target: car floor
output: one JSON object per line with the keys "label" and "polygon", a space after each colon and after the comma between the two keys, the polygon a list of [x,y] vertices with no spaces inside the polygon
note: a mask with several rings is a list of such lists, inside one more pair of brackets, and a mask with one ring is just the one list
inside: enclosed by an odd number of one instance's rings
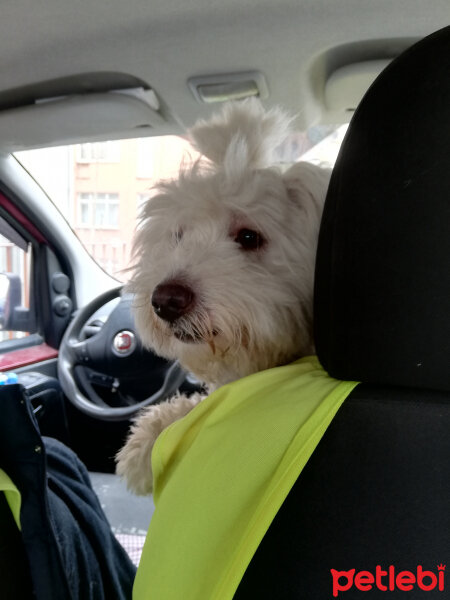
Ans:
{"label": "car floor", "polygon": [[129,555],[134,564],[138,564],[151,518],[155,508],[152,497],[138,497],[128,491],[124,481],[114,474],[99,473],[91,472],[90,476],[93,487],[100,501],[102,507],[111,525],[112,531]]}

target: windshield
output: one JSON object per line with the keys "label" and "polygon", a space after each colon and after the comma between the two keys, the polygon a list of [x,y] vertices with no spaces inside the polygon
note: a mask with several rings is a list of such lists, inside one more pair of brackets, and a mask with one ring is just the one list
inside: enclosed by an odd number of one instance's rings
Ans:
{"label": "windshield", "polygon": [[[18,152],[15,156],[38,182],[62,213],[87,250],[106,272],[124,283],[128,279],[133,236],[142,204],[149,198],[156,183],[163,180],[176,178],[181,163],[185,164],[196,159],[196,152],[184,138],[173,136],[152,137],[82,144]],[[333,167],[347,125],[339,126],[318,126],[310,128],[307,133],[293,133],[278,150],[278,162],[288,165],[299,160],[305,160],[324,167]]]}

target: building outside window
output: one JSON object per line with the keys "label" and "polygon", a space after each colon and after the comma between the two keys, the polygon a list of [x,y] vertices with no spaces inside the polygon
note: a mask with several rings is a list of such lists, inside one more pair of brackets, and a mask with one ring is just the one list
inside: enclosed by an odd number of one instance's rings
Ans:
{"label": "building outside window", "polygon": [[[80,144],[66,147],[48,148],[16,153],[17,157],[50,195],[72,226],[87,250],[98,263],[113,276],[125,282],[132,272],[128,270],[132,253],[132,240],[139,223],[137,219],[146,200],[158,193],[158,183],[178,178],[180,170],[187,169],[200,157],[184,138],[171,136]],[[343,125],[338,127],[316,126],[307,131],[293,134],[278,152],[278,160],[286,166],[300,159],[329,168],[333,165],[347,126]],[[0,256],[0,268],[8,270],[5,261],[14,259],[7,254],[11,250],[4,250]]]}
{"label": "building outside window", "polygon": [[78,145],[77,162],[85,163],[96,162],[120,162],[120,141],[108,141],[106,142],[86,143]]}
{"label": "building outside window", "polygon": [[117,229],[119,226],[119,194],[115,193],[83,192],[78,194],[79,218],[79,227],[89,227],[107,229]]}
{"label": "building outside window", "polygon": [[148,138],[137,139],[136,177],[139,179],[149,179],[153,178],[155,174],[154,155],[158,148],[157,144],[160,143],[158,139]]}
{"label": "building outside window", "polygon": [[[23,309],[29,308],[29,282],[31,259],[31,251],[29,245],[17,234],[7,237],[0,235],[0,343],[5,341],[25,337],[28,333],[17,329],[13,319],[8,320],[6,316],[7,292],[15,287],[15,293],[10,291],[13,295],[23,313]],[[12,230],[4,220],[0,218],[0,230],[6,234],[10,233]],[[15,317],[12,312],[9,317]]]}

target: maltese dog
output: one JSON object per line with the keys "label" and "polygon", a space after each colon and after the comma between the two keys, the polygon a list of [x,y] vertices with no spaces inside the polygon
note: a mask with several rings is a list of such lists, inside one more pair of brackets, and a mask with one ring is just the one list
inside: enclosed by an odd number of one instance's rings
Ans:
{"label": "maltese dog", "polygon": [[[205,383],[209,392],[224,384],[261,370],[285,364],[314,352],[312,332],[313,283],[316,249],[322,210],[331,172],[305,162],[296,163],[284,172],[275,166],[275,151],[288,136],[290,120],[279,108],[265,111],[256,99],[224,105],[223,111],[209,120],[198,122],[189,133],[192,143],[201,156],[191,167],[182,168],[177,180],[160,183],[157,194],[145,205],[135,240],[136,265],[128,288],[135,296],[134,306],[136,327],[144,344],[167,359],[178,359],[183,367]],[[117,457],[117,472],[125,478],[129,488],[141,496],[152,492],[151,451],[157,437],[166,426],[188,413],[204,396],[197,393],[190,396],[179,394],[165,402],[145,409],[132,425],[130,436]]]}

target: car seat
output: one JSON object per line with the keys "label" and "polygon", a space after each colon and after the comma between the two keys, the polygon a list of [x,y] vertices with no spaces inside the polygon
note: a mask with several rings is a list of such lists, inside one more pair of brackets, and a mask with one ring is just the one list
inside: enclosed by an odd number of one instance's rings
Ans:
{"label": "car seat", "polygon": [[[372,590],[371,598],[383,598],[387,589],[389,598],[423,598],[423,590],[450,589],[444,567],[450,545],[450,133],[450,30],[449,26],[417,43],[390,64],[368,91],[353,117],[332,175],[322,221],[316,267],[315,308],[315,337],[318,356],[325,369],[335,378],[362,381],[344,403],[266,533],[235,594],[235,599],[251,598],[306,599],[343,598],[349,600],[367,597],[363,592]],[[402,570],[414,574],[397,577]]]}

